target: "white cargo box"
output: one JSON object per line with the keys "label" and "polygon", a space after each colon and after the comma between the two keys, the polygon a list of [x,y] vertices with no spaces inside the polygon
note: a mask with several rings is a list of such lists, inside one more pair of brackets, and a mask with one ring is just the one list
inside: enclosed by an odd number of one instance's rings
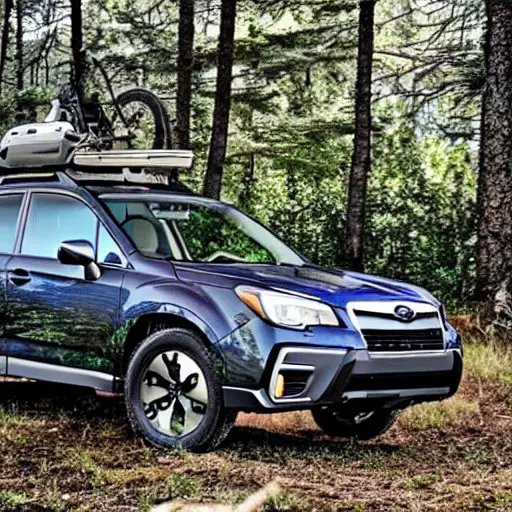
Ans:
{"label": "white cargo box", "polygon": [[11,169],[21,169],[44,168],[54,166],[62,166],[96,168],[104,168],[109,167],[123,169],[191,169],[194,158],[192,151],[178,150],[119,150],[91,151],[86,144],[87,136],[81,136],[75,132],[72,125],[66,122],[49,122],[23,125],[9,130],[3,138],[0,145],[0,167]]}
{"label": "white cargo box", "polygon": [[0,167],[11,168],[25,168],[42,167],[52,165],[64,165],[69,159],[74,149],[80,141],[80,137],[74,130],[72,124],[65,122],[54,122],[50,123],[36,123],[18,126],[8,131],[2,139],[0,146]]}

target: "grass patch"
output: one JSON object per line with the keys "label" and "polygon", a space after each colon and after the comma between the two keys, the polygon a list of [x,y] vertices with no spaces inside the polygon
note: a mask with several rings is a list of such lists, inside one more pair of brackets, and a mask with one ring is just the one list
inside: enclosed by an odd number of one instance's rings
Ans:
{"label": "grass patch", "polygon": [[166,481],[164,484],[164,489],[168,499],[170,500],[180,498],[193,498],[201,495],[202,491],[202,485],[198,480],[185,474],[172,474]]}
{"label": "grass patch", "polygon": [[460,454],[460,458],[464,461],[465,464],[474,468],[479,467],[489,467],[497,462],[495,453],[491,446],[484,443],[473,442],[464,448]]}
{"label": "grass patch", "polygon": [[502,493],[490,494],[485,494],[478,495],[475,501],[475,509],[483,511],[501,511],[512,510],[512,492],[506,492]]}
{"label": "grass patch", "polygon": [[149,512],[154,505],[159,503],[168,502],[178,499],[188,499],[200,497],[203,491],[203,487],[201,482],[195,478],[184,474],[172,474],[161,484],[154,488],[144,490],[141,494],[139,500],[139,512]]}
{"label": "grass patch", "polygon": [[93,489],[103,488],[105,485],[109,485],[116,482],[110,477],[114,472],[104,468],[94,460],[90,452],[90,451],[80,448],[74,448],[66,451],[67,458],[66,463],[73,469],[79,472],[86,477]]}
{"label": "grass patch", "polygon": [[331,508],[332,512],[366,512],[367,508],[364,502],[357,500],[349,500],[341,502],[339,505]]}
{"label": "grass patch", "polygon": [[67,510],[68,506],[66,502],[59,497],[55,497],[46,501],[43,506],[43,510],[47,512],[63,512]]}
{"label": "grass patch", "polygon": [[512,347],[508,347],[497,342],[489,342],[487,343],[470,341],[465,343],[464,348],[464,362],[465,370],[470,374],[478,377],[485,381],[503,384],[512,391]]}
{"label": "grass patch", "polygon": [[117,426],[113,424],[106,424],[101,430],[99,434],[103,439],[115,440],[124,439],[126,436],[126,428]]}
{"label": "grass patch", "polygon": [[5,404],[0,407],[0,428],[15,426],[22,424],[27,421],[28,417],[20,412],[15,404]]}
{"label": "grass patch", "polygon": [[420,404],[409,408],[401,414],[399,421],[402,427],[411,430],[422,430],[432,428],[439,428],[449,426],[463,425],[476,420],[480,419],[480,408],[478,402],[474,401],[469,401],[457,396],[448,400],[440,402]]}
{"label": "grass patch", "polygon": [[268,498],[265,503],[263,509],[264,512],[298,511],[309,510],[309,508],[305,502],[293,493],[285,490],[281,490],[274,495]]}
{"label": "grass patch", "polygon": [[28,504],[32,500],[26,493],[22,492],[9,491],[5,490],[0,490],[0,510],[7,512],[19,510],[22,510],[22,507]]}
{"label": "grass patch", "polygon": [[67,503],[57,496],[51,496],[42,500],[38,500],[24,492],[20,491],[0,490],[0,510],[3,512],[21,512],[27,510],[43,510],[47,512],[63,512],[67,507]]}
{"label": "grass patch", "polygon": [[425,489],[430,487],[439,482],[443,479],[442,475],[438,473],[433,473],[431,474],[417,475],[404,479],[403,482],[404,487],[411,490],[416,490]]}

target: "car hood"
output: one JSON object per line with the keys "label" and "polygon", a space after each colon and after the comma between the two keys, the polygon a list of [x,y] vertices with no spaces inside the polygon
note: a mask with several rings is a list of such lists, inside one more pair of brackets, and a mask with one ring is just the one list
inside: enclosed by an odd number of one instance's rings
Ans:
{"label": "car hood", "polygon": [[179,279],[203,284],[227,287],[235,287],[242,284],[256,286],[295,293],[310,295],[334,306],[345,307],[348,302],[359,301],[378,301],[387,300],[406,301],[429,303],[437,307],[439,303],[435,298],[422,288],[397,281],[370,275],[310,265],[306,266],[297,266],[245,264],[176,264],[175,268]]}

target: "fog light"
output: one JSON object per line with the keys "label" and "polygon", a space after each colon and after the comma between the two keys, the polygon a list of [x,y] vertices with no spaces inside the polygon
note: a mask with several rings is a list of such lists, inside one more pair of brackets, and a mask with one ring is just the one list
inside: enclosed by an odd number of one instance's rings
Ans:
{"label": "fog light", "polygon": [[277,377],[275,393],[275,398],[279,398],[283,397],[284,393],[285,386],[285,382],[284,377],[280,372]]}

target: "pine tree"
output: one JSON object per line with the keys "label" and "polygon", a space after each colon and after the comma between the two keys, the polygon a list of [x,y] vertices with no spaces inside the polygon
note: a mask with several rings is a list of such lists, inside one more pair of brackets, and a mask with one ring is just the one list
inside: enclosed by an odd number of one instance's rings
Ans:
{"label": "pine tree", "polygon": [[18,91],[22,91],[24,88],[24,42],[23,35],[24,37],[23,28],[24,4],[24,0],[17,0],[16,5],[16,79],[16,86]]}
{"label": "pine tree", "polygon": [[81,4],[81,0],[71,0],[71,46],[73,61],[73,68],[74,83],[78,85],[81,90],[81,88],[85,70],[85,55],[83,45],[83,29]]}
{"label": "pine tree", "polygon": [[194,26],[194,0],[180,0],[179,9],[179,28],[178,51],[177,90],[176,124],[177,146],[181,149],[190,149],[190,128],[192,85],[194,38],[195,27]]}
{"label": "pine tree", "polygon": [[362,271],[364,264],[364,241],[365,207],[368,176],[371,169],[371,92],[374,34],[374,18],[375,0],[361,0],[360,5],[358,49],[357,75],[355,97],[355,126],[354,145],[349,186],[349,197],[347,215],[346,250],[348,262],[352,269]]}
{"label": "pine tree", "polygon": [[212,132],[207,170],[204,183],[204,194],[209,197],[219,199],[221,191],[224,161],[226,156],[229,122],[231,106],[231,98],[233,67],[235,26],[237,0],[222,0],[221,13],[221,20],[218,50],[217,80]]}
{"label": "pine tree", "polygon": [[0,93],[1,93],[3,82],[9,39],[10,19],[13,7],[13,0],[5,0],[2,15],[3,16],[0,52]]}
{"label": "pine tree", "polygon": [[478,224],[477,273],[476,289],[478,297],[486,306],[486,313],[493,318],[499,317],[499,324],[507,323],[512,328],[512,189],[511,185],[512,169],[512,84],[510,80],[512,73],[512,4],[507,0],[486,0],[487,18],[487,27],[485,48],[486,78],[483,97],[482,116],[478,205],[479,220]]}

